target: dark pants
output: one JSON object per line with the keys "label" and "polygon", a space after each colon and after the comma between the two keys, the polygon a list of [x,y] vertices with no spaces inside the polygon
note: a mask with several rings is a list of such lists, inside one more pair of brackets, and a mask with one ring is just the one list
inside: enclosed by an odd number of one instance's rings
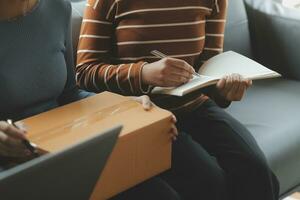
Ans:
{"label": "dark pants", "polygon": [[166,182],[161,179],[157,177],[155,177],[133,188],[122,193],[111,199],[112,200],[180,200],[179,196],[178,195]]}
{"label": "dark pants", "polygon": [[173,154],[172,169],[163,175],[164,179],[181,195],[182,199],[189,200],[197,199],[212,200],[279,200],[279,185],[277,179],[271,171],[262,152],[256,142],[247,129],[236,120],[216,105],[213,101],[209,100],[192,113],[182,116],[178,116],[178,129],[189,134],[181,134],[173,146]]}

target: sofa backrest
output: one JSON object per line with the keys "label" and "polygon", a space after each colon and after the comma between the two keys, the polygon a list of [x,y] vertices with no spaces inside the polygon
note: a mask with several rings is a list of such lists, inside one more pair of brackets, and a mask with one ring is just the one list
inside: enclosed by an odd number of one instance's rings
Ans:
{"label": "sofa backrest", "polygon": [[72,3],[72,31],[73,35],[72,36],[73,42],[73,46],[75,58],[76,58],[76,54],[78,42],[80,30],[81,25],[82,21],[83,13],[85,8],[86,2],[86,0],[70,0]]}
{"label": "sofa backrest", "polygon": [[290,78],[300,80],[300,58],[299,54],[300,38],[300,10],[288,8],[273,0],[245,0],[245,4],[248,16],[254,55],[257,61],[268,67],[280,72],[285,78]]}
{"label": "sofa backrest", "polygon": [[[252,57],[252,51],[251,47],[249,31],[248,26],[248,21],[244,5],[243,0],[228,0],[229,4],[227,22],[225,34],[225,44],[224,50],[233,50],[247,56]],[[74,50],[76,50],[78,42],[79,33],[82,17],[86,2],[86,0],[69,0],[72,2],[73,12],[73,21],[72,19],[73,27],[73,44]]]}
{"label": "sofa backrest", "polygon": [[224,48],[225,52],[227,50],[232,50],[242,54],[251,58],[252,58],[252,50],[250,38],[250,34],[249,30],[247,14],[245,8],[245,6],[243,0],[228,0],[229,4],[228,9],[227,21],[225,33]]}

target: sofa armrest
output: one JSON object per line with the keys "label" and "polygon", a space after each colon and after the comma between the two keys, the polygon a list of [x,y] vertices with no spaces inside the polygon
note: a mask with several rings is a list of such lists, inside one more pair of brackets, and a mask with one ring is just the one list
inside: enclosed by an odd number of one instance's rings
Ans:
{"label": "sofa armrest", "polygon": [[245,0],[249,23],[252,44],[254,56],[258,61],[266,66],[275,70],[282,74],[285,77],[300,80],[300,56],[299,52],[300,42],[300,10],[293,9],[285,7],[281,4],[272,0]]}

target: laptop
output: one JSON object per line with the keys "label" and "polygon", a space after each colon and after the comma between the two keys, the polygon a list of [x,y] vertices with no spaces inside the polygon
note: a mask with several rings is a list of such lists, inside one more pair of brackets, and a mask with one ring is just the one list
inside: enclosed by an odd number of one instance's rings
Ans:
{"label": "laptop", "polygon": [[0,173],[0,199],[5,200],[85,200],[89,199],[96,183],[99,178],[107,160],[115,145],[120,132],[122,128],[121,126],[117,126],[96,136],[57,153],[50,153],[42,156],[18,166]]}

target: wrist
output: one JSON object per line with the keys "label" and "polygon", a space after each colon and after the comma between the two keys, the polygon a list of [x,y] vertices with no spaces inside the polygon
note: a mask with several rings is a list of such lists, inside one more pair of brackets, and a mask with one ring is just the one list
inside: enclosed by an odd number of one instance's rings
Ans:
{"label": "wrist", "polygon": [[214,101],[218,104],[216,105],[220,106],[222,108],[227,108],[231,103],[231,101],[227,99],[219,89],[215,88],[215,90],[213,94],[214,98],[213,96]]}
{"label": "wrist", "polygon": [[140,90],[142,93],[143,94],[149,94],[151,92],[152,88],[152,86],[144,81],[143,78],[143,72],[144,66],[148,64],[146,61],[141,67],[140,76]]}
{"label": "wrist", "polygon": [[141,78],[143,86],[144,85],[151,85],[151,80],[148,79],[149,75],[149,63],[145,63],[142,67],[141,74]]}

